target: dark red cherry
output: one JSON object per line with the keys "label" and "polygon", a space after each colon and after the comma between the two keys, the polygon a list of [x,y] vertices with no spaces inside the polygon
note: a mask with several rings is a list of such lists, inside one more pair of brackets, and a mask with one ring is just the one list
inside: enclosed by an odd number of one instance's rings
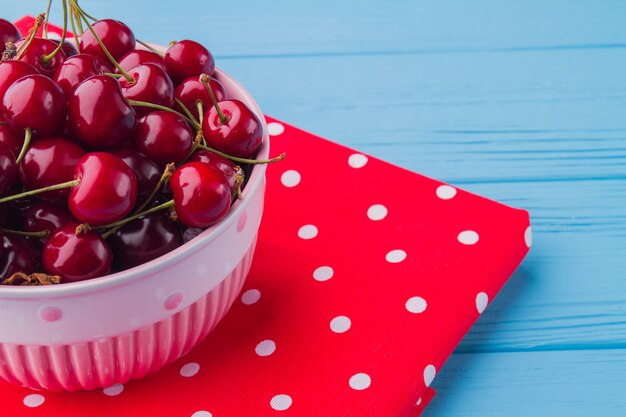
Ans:
{"label": "dark red cherry", "polygon": [[213,75],[215,68],[215,64],[213,56],[205,47],[194,41],[190,40],[183,40],[169,47],[164,58],[167,70],[173,81],[177,84],[190,77],[196,76],[197,77],[203,74]]}
{"label": "dark red cherry", "polygon": [[[154,52],[145,50],[132,50],[126,54],[119,60],[118,64],[127,72],[139,65],[145,64],[149,63],[154,64],[160,67],[164,70],[166,70],[164,59],[158,54]],[[119,73],[118,68],[114,72]]]}
{"label": "dark red cherry", "polygon": [[19,79],[27,75],[33,75],[39,73],[33,66],[25,62],[12,60],[1,62],[0,69],[0,99],[2,99],[10,86]]}
{"label": "dark red cherry", "polygon": [[108,245],[97,232],[93,231],[77,234],[76,229],[80,224],[76,222],[71,222],[60,227],[50,235],[43,249],[42,258],[43,267],[48,274],[62,276],[64,282],[75,282],[107,275],[110,270],[112,262],[112,254]]}
{"label": "dark red cherry", "polygon": [[[78,54],[78,52],[75,47],[73,43],[66,40],[66,41],[63,42],[62,49],[66,56],[66,58],[69,58]],[[60,40],[51,39],[52,41],[58,45],[59,45],[60,41]]]}
{"label": "dark red cherry", "polygon": [[[48,61],[45,57],[53,53],[57,49],[58,44],[51,40],[42,38],[34,38],[26,51],[20,59],[20,60],[28,63],[37,69],[40,73],[49,77],[52,77],[57,68],[65,61],[66,56],[62,49]],[[19,48],[26,40],[22,40],[15,44]]]}
{"label": "dark red cherry", "polygon": [[4,51],[4,45],[8,42],[16,42],[21,39],[21,35],[18,29],[10,22],[4,19],[0,19],[0,46]]}
{"label": "dark red cherry", "polygon": [[2,105],[3,112],[7,120],[15,126],[22,128],[30,128],[36,131],[41,135],[52,135],[58,132],[62,127],[66,117],[67,103],[66,97],[60,86],[52,80],[43,75],[29,75],[18,79],[5,93]]}
{"label": "dark red cherry", "polygon": [[[105,19],[94,22],[92,26],[94,30],[114,59],[118,60],[124,55],[135,48],[135,37],[131,29],[126,25],[120,21],[109,19]],[[91,31],[92,30],[86,30],[81,38],[80,43],[81,51],[88,54],[95,55],[108,63],[108,58]]]}
{"label": "dark red cherry", "polygon": [[[69,181],[74,178],[74,169],[85,152],[82,147],[77,144],[60,137],[51,137],[36,141],[30,145],[19,167],[20,179],[25,188],[29,190],[41,188]],[[66,202],[70,192],[69,188],[37,194],[39,198],[49,201],[60,202]]]}
{"label": "dark red cherry", "polygon": [[0,141],[8,147],[12,151],[14,155],[19,155],[24,141],[24,132],[16,129],[12,127],[7,124],[0,124]]}
{"label": "dark red cherry", "polygon": [[0,259],[0,279],[7,278],[17,272],[22,272],[28,274],[39,271],[40,263],[39,264],[40,254],[39,250],[22,237],[14,235],[5,234],[1,236]]}
{"label": "dark red cherry", "polygon": [[85,80],[74,89],[69,99],[69,123],[78,141],[86,146],[98,149],[116,147],[124,144],[135,127],[137,119],[135,112],[124,98],[119,83],[112,77],[104,75],[98,75]]}
{"label": "dark red cherry", "polygon": [[182,233],[178,225],[161,212],[129,222],[108,239],[114,255],[114,263],[121,269],[127,269],[153,260],[175,249],[183,244]]}
{"label": "dark red cherry", "polygon": [[[129,73],[133,78],[135,82],[131,83],[125,78],[121,78],[119,82],[122,88],[122,92],[127,99],[141,101],[168,107],[172,106],[174,99],[174,88],[171,80],[164,70],[160,67],[154,64],[142,64],[131,69]],[[151,112],[152,108],[141,106],[134,107],[138,117],[141,117]]]}
{"label": "dark red cherry", "polygon": [[138,202],[143,202],[152,192],[158,183],[162,173],[158,165],[145,155],[135,150],[128,148],[122,148],[113,152],[113,153],[128,165],[134,173],[137,180],[138,188]]}
{"label": "dark red cherry", "polygon": [[15,185],[17,178],[17,168],[15,156],[9,147],[3,143],[0,142],[0,195],[4,194]]}
{"label": "dark red cherry", "polygon": [[88,78],[102,73],[101,68],[101,63],[100,59],[92,55],[83,54],[79,54],[67,59],[58,69],[52,78],[61,86],[68,97],[69,97],[72,92],[73,88]]}
{"label": "dark red cherry", "polygon": [[[51,233],[60,227],[68,223],[76,221],[70,213],[66,206],[61,204],[52,203],[44,201],[39,201],[32,205],[27,212],[24,221],[24,230],[28,232],[36,232],[47,231]],[[47,236],[43,238],[32,239],[31,241],[41,247],[47,239]]]}
{"label": "dark red cherry", "polygon": [[228,120],[221,122],[219,115],[214,107],[206,112],[202,124],[202,129],[208,145],[218,150],[233,156],[245,158],[250,158],[255,156],[262,142],[263,136],[263,131],[261,122],[254,112],[247,107],[244,103],[236,99],[232,99],[219,102],[219,107]]}
{"label": "dark red cherry", "polygon": [[[198,76],[194,77],[188,78],[178,85],[175,91],[175,97],[183,103],[192,113],[197,118],[199,117],[196,102],[200,100],[203,104],[203,108],[205,113],[213,106],[210,96],[204,84],[200,82]],[[211,78],[210,81],[210,85],[215,96],[218,101],[223,101],[226,97],[226,92],[224,87],[217,79]]]}
{"label": "dark red cherry", "polygon": [[145,116],[137,122],[137,127],[133,135],[132,143],[134,147],[145,154],[159,164],[164,165],[171,162],[178,163],[182,161],[190,151],[194,137],[193,132],[182,117],[174,113],[163,111],[155,111]]}
{"label": "dark red cherry", "polygon": [[137,196],[137,181],[130,167],[118,157],[106,152],[92,152],[84,155],[79,161],[75,169],[75,178],[80,179],[80,183],[72,189],[68,200],[70,211],[74,217],[83,222],[95,225],[101,225],[117,221],[129,214],[136,202]]}
{"label": "dark red cherry", "polygon": [[212,168],[203,163],[197,162],[192,162],[183,165],[176,170],[170,179],[169,183],[172,191],[177,215],[180,222],[190,227],[197,227],[202,228],[207,227],[215,223],[225,216],[230,206],[231,200],[231,192],[227,179],[221,171]]}
{"label": "dark red cherry", "polygon": [[199,150],[190,157],[189,162],[199,162],[204,163],[213,168],[221,171],[227,179],[232,193],[236,193],[241,185],[242,178],[237,177],[243,175],[242,169],[232,161],[217,154],[206,150]]}

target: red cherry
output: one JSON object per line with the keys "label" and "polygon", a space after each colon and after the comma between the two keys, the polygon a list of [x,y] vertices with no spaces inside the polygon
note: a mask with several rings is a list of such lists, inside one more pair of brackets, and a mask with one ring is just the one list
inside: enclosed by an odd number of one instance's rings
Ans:
{"label": "red cherry", "polygon": [[67,60],[58,68],[53,77],[53,78],[63,89],[68,97],[70,96],[74,87],[75,87],[88,78],[102,73],[101,68],[101,63],[100,59],[92,55],[83,54],[79,54],[67,59]]}
{"label": "red cherry", "polygon": [[137,180],[138,188],[138,195],[137,200],[141,202],[145,200],[152,192],[158,183],[162,173],[158,165],[145,155],[139,152],[129,148],[123,148],[113,152],[114,155],[118,157],[128,165],[134,173]]}
{"label": "red cherry", "polygon": [[130,167],[119,158],[111,154],[103,152],[92,152],[84,155],[79,161],[75,169],[75,178],[80,179],[80,183],[73,188],[69,197],[69,208],[74,217],[83,222],[95,225],[101,225],[117,221],[129,214],[136,202],[137,194],[137,181]]}
{"label": "red cherry", "polygon": [[[166,70],[164,59],[158,54],[154,52],[145,50],[132,50],[126,54],[120,59],[118,63],[122,69],[128,72],[136,66],[149,63],[154,64],[160,67],[164,70]],[[116,67],[115,73],[119,73],[119,71]]]}
{"label": "red cherry", "polygon": [[[62,49],[66,56],[66,58],[69,58],[78,54],[78,52],[75,47],[72,43],[68,41],[64,41],[62,47]],[[60,40],[51,39],[54,43],[58,45],[60,44]]]}
{"label": "red cherry", "polygon": [[27,75],[33,75],[39,73],[33,66],[25,62],[19,61],[11,60],[0,63],[0,99],[2,99],[9,88],[15,81]]}
{"label": "red cherry", "polygon": [[24,133],[6,124],[0,124],[0,142],[4,143],[13,153],[15,155],[19,155],[24,141]]}
{"label": "red cherry", "polygon": [[[123,94],[127,99],[141,101],[155,104],[167,107],[171,107],[174,100],[174,88],[171,80],[165,71],[157,65],[153,64],[142,64],[130,70],[129,73],[133,78],[135,82],[131,83],[125,78],[121,78],[119,81]],[[141,106],[134,107],[138,117],[141,117],[151,112],[153,109]]]}
{"label": "red cherry", "polygon": [[87,146],[100,149],[120,146],[125,143],[135,127],[137,119],[135,112],[124,98],[119,83],[113,77],[102,75],[89,78],[75,88],[69,98],[69,123],[78,141]]}
{"label": "red cherry", "polygon": [[187,78],[203,74],[213,75],[215,68],[215,64],[213,56],[205,47],[194,41],[188,40],[183,40],[169,47],[164,58],[167,70],[173,81],[177,84],[181,82]]}
{"label": "red cherry", "polygon": [[76,221],[68,210],[66,206],[59,204],[43,201],[38,201],[29,208],[26,214],[24,225],[24,229],[28,232],[33,232],[46,231],[52,232],[58,228],[68,223]]}
{"label": "red cherry", "polygon": [[254,112],[247,107],[243,102],[234,99],[219,102],[219,107],[228,120],[220,121],[220,117],[214,106],[208,111],[207,111],[202,122],[202,128],[206,141],[211,147],[230,155],[243,158],[250,158],[255,156],[262,142],[263,136],[263,131],[261,122]]}
{"label": "red cherry", "polygon": [[[213,105],[209,94],[204,84],[196,77],[188,78],[178,85],[175,91],[175,97],[180,101],[189,109],[196,119],[199,117],[196,101],[201,101],[205,112],[209,110]],[[217,79],[211,78],[210,81],[210,85],[218,101],[223,101],[226,97],[226,92],[224,87]]]}
{"label": "red cherry", "polygon": [[93,231],[77,234],[75,229],[80,225],[76,221],[60,227],[50,235],[43,249],[42,261],[45,271],[49,274],[62,276],[64,282],[75,282],[98,277],[108,274],[112,263],[112,254],[110,248],[98,233]]}
{"label": "red cherry", "polygon": [[[135,48],[135,37],[131,29],[126,25],[120,21],[109,19],[105,19],[94,22],[92,26],[94,30],[114,59],[118,60],[124,55]],[[108,63],[108,58],[91,31],[87,29],[82,36],[80,42],[81,52],[97,56]]]}
{"label": "red cherry", "polygon": [[22,272],[28,274],[35,272],[39,269],[39,262],[40,254],[38,250],[25,239],[20,236],[4,234],[4,236],[0,236],[1,240],[0,255],[0,279],[7,278],[17,272]]}
{"label": "red cherry", "polygon": [[3,143],[0,142],[0,195],[2,195],[13,187],[17,179],[17,167],[15,157],[13,153],[9,147]]}
{"label": "red cherry", "polygon": [[10,22],[4,19],[0,19],[0,44],[3,48],[7,42],[16,42],[21,39],[21,35],[18,29]]}
{"label": "red cherry", "polygon": [[[57,49],[58,44],[49,39],[39,38],[34,38],[26,51],[20,60],[30,64],[37,69],[40,73],[49,77],[52,77],[57,68],[65,61],[66,56],[62,49],[52,58],[47,62],[43,58],[53,53]],[[22,40],[15,44],[19,48],[26,40]]]}
{"label": "red cherry", "polygon": [[243,172],[241,168],[232,161],[217,154],[206,150],[199,150],[190,157],[189,162],[199,162],[204,163],[213,168],[221,171],[227,179],[232,193],[236,193],[241,185]]}
{"label": "red cherry", "polygon": [[10,123],[21,128],[30,128],[42,135],[52,135],[60,130],[65,120],[67,107],[67,100],[61,87],[55,82],[43,75],[29,75],[18,79],[6,92],[2,104],[4,115]]}
{"label": "red cherry", "polygon": [[[63,138],[57,137],[52,137],[35,141],[28,149],[19,167],[20,179],[25,188],[29,190],[41,188],[69,181],[74,178],[74,170],[78,162],[85,152],[80,146]],[[58,202],[65,202],[70,192],[69,188],[42,193],[37,196],[43,200]]]}
{"label": "red cherry", "polygon": [[185,121],[182,117],[174,113],[163,111],[155,111],[145,116],[137,122],[137,127],[133,136],[132,142],[135,148],[144,153],[156,162],[163,165],[171,162],[178,163],[185,159],[191,148],[194,136],[192,131]]}
{"label": "red cherry", "polygon": [[169,183],[172,191],[176,211],[179,221],[190,227],[207,227],[215,223],[225,216],[230,206],[231,200],[231,191],[227,180],[221,171],[212,168],[203,163],[197,162],[192,162],[183,165],[174,172]]}

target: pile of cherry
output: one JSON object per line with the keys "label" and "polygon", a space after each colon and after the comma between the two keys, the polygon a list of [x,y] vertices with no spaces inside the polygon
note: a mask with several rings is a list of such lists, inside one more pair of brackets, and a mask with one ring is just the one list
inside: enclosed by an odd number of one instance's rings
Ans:
{"label": "pile of cherry", "polygon": [[[61,41],[47,38],[45,14],[39,15],[34,26],[24,40],[10,22],[0,19],[0,41],[6,46],[0,67],[0,283],[20,285],[79,281],[102,276],[147,262],[175,249],[224,217],[238,195],[252,164],[279,161],[284,155],[269,161],[254,160],[262,141],[262,124],[252,110],[239,100],[230,98],[218,80],[211,77],[215,70],[213,57],[205,47],[191,40],[173,42],[164,54],[137,40],[128,25],[116,20],[97,20],[85,12],[75,0],[62,0],[65,27]],[[72,43],[66,37],[68,22],[82,35]],[[136,42],[145,45],[147,49],[136,49]]]}

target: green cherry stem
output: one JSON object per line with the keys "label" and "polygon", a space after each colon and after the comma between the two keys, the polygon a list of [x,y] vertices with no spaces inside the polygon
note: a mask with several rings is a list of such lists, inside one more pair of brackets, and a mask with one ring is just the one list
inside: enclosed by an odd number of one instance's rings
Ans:
{"label": "green cherry stem", "polygon": [[264,160],[260,160],[243,158],[232,156],[210,147],[200,144],[196,147],[198,148],[209,151],[236,162],[250,164],[266,164],[273,163],[281,161],[286,157],[286,153],[282,153],[277,157],[269,159]]}
{"label": "green cherry stem", "polygon": [[43,32],[43,36],[44,38],[48,39],[48,29],[50,12],[51,10],[52,0],[48,0],[48,3],[47,8],[45,14],[46,15],[44,25]]}
{"label": "green cherry stem", "polygon": [[16,160],[16,165],[19,165],[23,159],[32,139],[32,129],[26,127],[25,132],[25,138],[22,147],[18,156]]}
{"label": "green cherry stem", "polygon": [[44,230],[36,232],[29,232],[3,228],[1,229],[0,229],[3,233],[8,234],[17,235],[27,237],[37,237],[44,238],[48,236],[50,232],[51,231],[45,230]]}
{"label": "green cherry stem", "polygon": [[120,74],[114,73],[106,73],[102,74],[105,75],[118,79],[124,77]]}
{"label": "green cherry stem", "polygon": [[[62,0],[63,12],[63,30],[61,39],[56,49],[49,54],[41,58],[44,63],[50,62],[62,49],[66,38],[67,32],[68,15],[67,4],[67,0]],[[47,19],[46,24],[47,26]]]}
{"label": "green cherry stem", "polygon": [[27,191],[17,194],[0,198],[0,203],[4,203],[26,197],[39,194],[50,191],[59,190],[74,187],[80,183],[80,179],[75,179],[70,181],[69,181],[42,188]]}
{"label": "green cherry stem", "polygon": [[[101,226],[96,227],[99,229],[106,229],[120,227],[134,220],[154,213],[162,210],[170,208],[174,206],[174,200],[170,200],[166,202],[134,215],[125,218],[116,222]],[[111,233],[113,229],[110,229],[101,236],[105,239],[114,233]]]}
{"label": "green cherry stem", "polygon": [[152,108],[158,110],[167,111],[178,115],[187,121],[187,123],[191,124],[194,128],[198,129],[201,127],[197,121],[193,120],[179,112],[168,107],[152,103],[127,99],[128,103],[133,106],[145,107]]}
{"label": "green cherry stem", "polygon": [[73,19],[77,26],[79,30],[78,34],[75,30],[75,36],[81,35],[85,32],[82,24],[82,20],[80,19],[78,10],[73,6],[72,2],[70,2],[70,8],[72,11]]}
{"label": "green cherry stem", "polygon": [[202,120],[198,121],[186,106],[177,98],[175,98],[175,100],[176,104],[180,107],[189,118],[190,119],[194,121],[194,123],[201,124]]}
{"label": "green cherry stem", "polygon": [[45,19],[45,13],[41,13],[43,14],[39,14],[35,20],[34,26],[30,29],[29,34],[25,41],[20,48],[16,57],[15,56],[15,60],[19,60],[22,58],[35,37],[37,32],[39,28],[43,23]]}
{"label": "green cherry stem", "polygon": [[209,94],[211,98],[213,104],[218,114],[218,119],[220,124],[226,123],[229,119],[221,110],[217,100],[210,85],[210,78],[207,74],[203,74],[199,77],[199,81],[203,83]]}
{"label": "green cherry stem", "polygon": [[91,19],[92,21],[96,21],[99,19],[97,19],[93,16],[89,14],[79,5],[77,0],[74,1],[76,7],[80,13],[89,19]]}
{"label": "green cherry stem", "polygon": [[[197,108],[199,116],[200,123],[201,125],[204,118],[204,112],[203,105],[202,101],[198,100],[196,103]],[[206,146],[207,145],[206,140],[203,134],[201,136],[201,140],[202,144]]]}
{"label": "green cherry stem", "polygon": [[136,42],[143,46],[149,50],[163,57],[165,56],[165,53],[162,51],[143,41],[139,39],[136,39]]}
{"label": "green cherry stem", "polygon": [[70,7],[70,11],[71,17],[70,21],[73,34],[73,38],[75,43],[76,49],[79,54],[81,53],[80,43],[78,37],[78,33],[76,27],[76,17],[74,13],[74,9]]}

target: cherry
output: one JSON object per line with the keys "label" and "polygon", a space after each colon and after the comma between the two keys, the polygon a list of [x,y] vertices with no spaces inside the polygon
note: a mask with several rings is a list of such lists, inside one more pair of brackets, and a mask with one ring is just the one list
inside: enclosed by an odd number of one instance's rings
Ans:
{"label": "cherry", "polygon": [[126,224],[113,235],[108,240],[114,255],[115,264],[121,269],[127,269],[147,262],[157,258],[175,249],[183,244],[182,233],[178,225],[161,212],[141,218],[136,219]]}
{"label": "cherry", "polygon": [[21,39],[21,35],[18,29],[10,22],[4,19],[0,19],[0,44],[3,48],[7,42],[16,42]]}
{"label": "cherry", "polygon": [[17,178],[17,167],[15,157],[10,148],[5,144],[0,142],[0,195],[2,195],[14,186]]}
{"label": "cherry", "polygon": [[[66,57],[65,53],[61,50],[54,54],[59,44],[51,40],[42,38],[34,38],[23,54],[20,60],[30,64],[37,69],[40,73],[49,77],[52,77],[57,68],[65,61]],[[18,48],[27,40],[22,40],[15,44]]]}
{"label": "cherry", "polygon": [[69,98],[69,123],[78,141],[87,146],[100,149],[120,146],[125,142],[134,129],[137,121],[136,113],[128,102],[124,99],[120,85],[112,76],[98,75],[87,79],[75,87]]}
{"label": "cherry", "polygon": [[191,148],[194,136],[192,131],[185,121],[182,117],[174,113],[163,111],[155,111],[143,117],[138,123],[132,139],[134,147],[144,153],[158,163],[164,165],[170,162],[178,163],[184,160]]}
{"label": "cherry", "polygon": [[62,276],[64,282],[75,282],[98,277],[108,274],[112,263],[112,254],[110,248],[98,233],[91,231],[77,234],[76,230],[80,223],[72,222],[60,227],[50,235],[43,249],[42,261],[45,271],[49,274]]}
{"label": "cherry", "polygon": [[205,113],[202,123],[202,130],[208,145],[216,149],[230,155],[243,158],[249,158],[255,156],[262,143],[263,135],[262,125],[259,119],[254,112],[247,107],[244,103],[236,99],[231,99],[219,102],[219,108],[223,114],[223,118],[218,110],[214,107]]}
{"label": "cherry", "polygon": [[63,89],[68,97],[69,97],[72,92],[73,88],[88,78],[102,73],[102,65],[100,59],[92,55],[82,54],[78,54],[66,60],[56,71],[53,78]]}
{"label": "cherry", "polygon": [[[62,47],[62,49],[65,54],[66,58],[69,58],[78,54],[78,52],[75,47],[72,43],[68,41],[64,41]],[[59,40],[51,39],[52,41],[58,45],[59,45],[61,41]]]}
{"label": "cherry", "polygon": [[221,171],[212,168],[203,163],[197,162],[192,162],[183,165],[174,172],[169,183],[173,194],[174,204],[179,221],[190,227],[207,227],[215,223],[225,216],[230,206],[231,200],[231,193],[227,179]]}
{"label": "cherry", "polygon": [[0,99],[2,99],[9,88],[15,81],[27,75],[33,75],[39,73],[33,66],[25,62],[19,61],[11,60],[9,61],[5,61],[0,64]]}
{"label": "cherry", "polygon": [[215,70],[215,65],[213,56],[205,47],[194,41],[188,40],[183,40],[169,47],[165,54],[164,58],[167,70],[173,81],[177,84],[190,77],[197,76],[204,73],[212,76]]}
{"label": "cherry", "polygon": [[61,87],[55,82],[43,75],[28,75],[17,80],[6,92],[1,107],[7,120],[17,127],[33,129],[43,135],[52,135],[59,131],[65,120],[67,107],[66,98]]}
{"label": "cherry", "polygon": [[[74,170],[78,162],[85,152],[80,146],[63,138],[57,137],[52,137],[35,141],[25,153],[24,158],[19,167],[20,180],[27,190],[37,189],[72,180],[74,176]],[[48,201],[65,202],[70,192],[68,188],[39,194],[40,198]]]}
{"label": "cherry", "polygon": [[[131,29],[126,25],[120,21],[109,19],[105,19],[94,22],[91,26],[114,59],[118,60],[127,53],[135,48],[136,39]],[[108,58],[91,30],[87,30],[83,34],[80,41],[80,47],[82,52],[96,56],[108,62]]]}
{"label": "cherry", "polygon": [[48,231],[52,232],[58,228],[68,223],[76,221],[68,210],[65,205],[58,204],[45,201],[39,201],[30,206],[25,216],[24,227],[25,231],[30,232]]}
{"label": "cherry", "polygon": [[[171,107],[174,100],[174,88],[171,80],[165,71],[157,65],[148,63],[137,66],[128,71],[129,75],[133,78],[134,82],[130,82],[125,78],[121,78],[119,81],[124,96],[129,100],[135,100],[155,104],[166,107]],[[141,117],[151,112],[154,109],[144,106],[136,106],[134,107],[138,117]]]}
{"label": "cherry", "polygon": [[74,177],[81,181],[71,190],[69,198],[69,208],[74,217],[83,222],[95,225],[101,225],[116,221],[129,214],[136,202],[137,196],[137,181],[130,167],[118,157],[106,152],[92,152],[84,155],[76,165]]}
{"label": "cherry", "polygon": [[0,279],[7,278],[17,272],[22,272],[28,274],[35,272],[39,269],[39,262],[40,254],[38,250],[25,239],[21,236],[5,234],[0,236],[1,240],[0,255]]}
{"label": "cherry", "polygon": [[[199,101],[203,104],[203,109],[208,110],[212,105],[212,101],[208,92],[204,84],[198,80],[197,76],[188,78],[178,85],[175,91],[175,97],[189,109],[195,118],[199,118],[199,115],[196,103]],[[210,78],[210,85],[218,101],[223,101],[226,97],[225,87],[215,78]]]}
{"label": "cherry", "polygon": [[228,181],[232,194],[236,194],[239,190],[243,181],[243,170],[232,161],[217,154],[206,150],[199,150],[190,157],[189,162],[199,162],[204,163],[213,168],[219,170],[224,174]]}
{"label": "cherry", "polygon": [[144,201],[152,192],[152,191],[156,186],[161,176],[161,171],[156,163],[143,154],[130,148],[121,148],[113,152],[114,155],[118,157],[128,165],[134,173],[137,180],[138,188],[138,201]]}
{"label": "cherry", "polygon": [[13,153],[15,155],[19,155],[24,141],[24,134],[18,130],[12,127],[7,124],[0,124],[0,142],[4,143]]}
{"label": "cherry", "polygon": [[[145,64],[149,63],[154,64],[160,67],[164,70],[166,70],[165,63],[163,57],[156,53],[151,51],[143,50],[132,50],[126,54],[120,59],[118,63],[123,70],[129,71],[139,65]],[[116,74],[120,71],[116,69]]]}

